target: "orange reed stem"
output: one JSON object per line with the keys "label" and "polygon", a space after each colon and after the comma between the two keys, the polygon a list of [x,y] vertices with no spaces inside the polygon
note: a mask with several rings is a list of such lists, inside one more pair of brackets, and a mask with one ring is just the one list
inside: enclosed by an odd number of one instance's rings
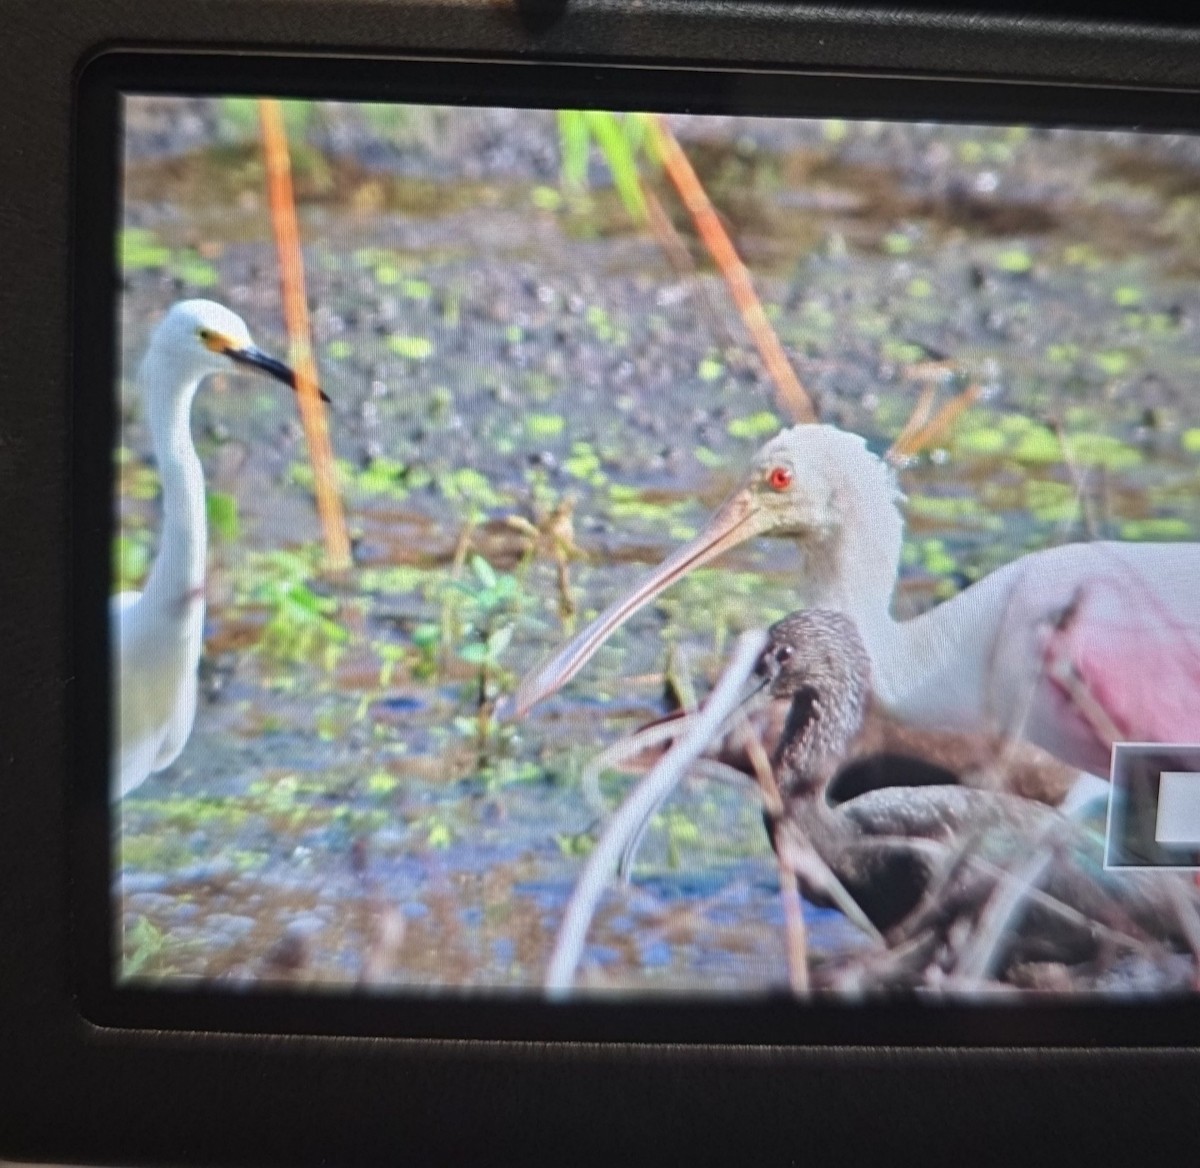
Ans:
{"label": "orange reed stem", "polygon": [[937,386],[931,382],[923,387],[917,403],[904,426],[894,440],[886,455],[889,460],[901,461],[909,455],[909,445],[914,435],[920,431],[929,420],[937,394]]}
{"label": "orange reed stem", "polygon": [[982,395],[982,386],[972,384],[943,404],[930,420],[915,427],[907,426],[887,453],[888,460],[895,462],[914,456],[933,444],[947,433],[962,414],[977,402]]}
{"label": "orange reed stem", "polygon": [[346,571],[351,565],[350,545],[336,479],[334,459],[314,361],[286,129],[280,102],[274,99],[261,99],[259,105],[267,178],[269,208],[279,257],[286,327],[289,335],[290,355],[296,375],[298,403],[314,472],[316,501],[325,541],[327,565],[331,571]]}
{"label": "orange reed stem", "polygon": [[739,256],[714,207],[689,160],[662,115],[650,115],[649,123],[656,150],[667,173],[689,212],[704,243],[721,271],[740,314],[778,391],[782,403],[795,422],[802,423],[816,422],[816,413],[811,398],[799,380],[769,320],[753,286],[749,271]]}

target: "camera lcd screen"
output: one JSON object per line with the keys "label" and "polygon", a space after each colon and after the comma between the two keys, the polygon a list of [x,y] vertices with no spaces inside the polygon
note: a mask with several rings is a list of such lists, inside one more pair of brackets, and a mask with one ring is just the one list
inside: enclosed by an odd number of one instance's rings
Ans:
{"label": "camera lcd screen", "polygon": [[130,94],[120,99],[111,566],[111,879],[114,982],[123,987],[573,998],[582,1001],[756,1000],[779,993],[854,1009],[879,999],[997,1003],[1179,997],[1198,983],[1200,745],[1200,139],[1188,135],[1024,126]]}

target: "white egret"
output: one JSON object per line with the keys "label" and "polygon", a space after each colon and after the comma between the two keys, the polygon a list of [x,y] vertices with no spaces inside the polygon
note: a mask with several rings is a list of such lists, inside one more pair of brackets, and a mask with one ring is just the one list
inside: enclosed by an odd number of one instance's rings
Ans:
{"label": "white egret", "polygon": [[121,799],[154,772],[164,769],[178,757],[191,733],[196,709],[197,679],[204,621],[207,532],[204,474],[189,431],[191,408],[197,388],[208,375],[255,368],[295,388],[293,371],[255,346],[245,322],[229,309],[208,300],[189,300],[175,304],[154,332],[139,373],[162,490],[162,529],[158,552],[142,593],[124,592],[112,598],[110,612],[116,711],[110,780],[112,797]]}

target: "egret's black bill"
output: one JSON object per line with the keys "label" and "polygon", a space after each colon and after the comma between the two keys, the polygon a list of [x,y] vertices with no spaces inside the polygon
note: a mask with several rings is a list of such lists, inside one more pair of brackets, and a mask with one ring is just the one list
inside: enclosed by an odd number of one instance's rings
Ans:
{"label": "egret's black bill", "polygon": [[[258,369],[295,390],[297,386],[296,374],[291,367],[254,346],[226,350],[228,356],[236,362]],[[331,400],[323,390],[319,390],[321,400],[327,403]]]}

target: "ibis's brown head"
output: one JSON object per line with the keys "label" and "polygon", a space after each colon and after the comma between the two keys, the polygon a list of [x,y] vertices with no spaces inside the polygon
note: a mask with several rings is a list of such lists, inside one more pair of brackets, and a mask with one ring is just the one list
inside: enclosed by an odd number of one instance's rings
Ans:
{"label": "ibis's brown head", "polygon": [[794,613],[773,626],[756,668],[757,675],[764,680],[772,698],[791,701],[780,749],[784,786],[793,786],[806,780],[818,782],[831,777],[844,758],[850,744],[862,726],[870,699],[871,661],[853,620],[841,612],[816,609]]}

